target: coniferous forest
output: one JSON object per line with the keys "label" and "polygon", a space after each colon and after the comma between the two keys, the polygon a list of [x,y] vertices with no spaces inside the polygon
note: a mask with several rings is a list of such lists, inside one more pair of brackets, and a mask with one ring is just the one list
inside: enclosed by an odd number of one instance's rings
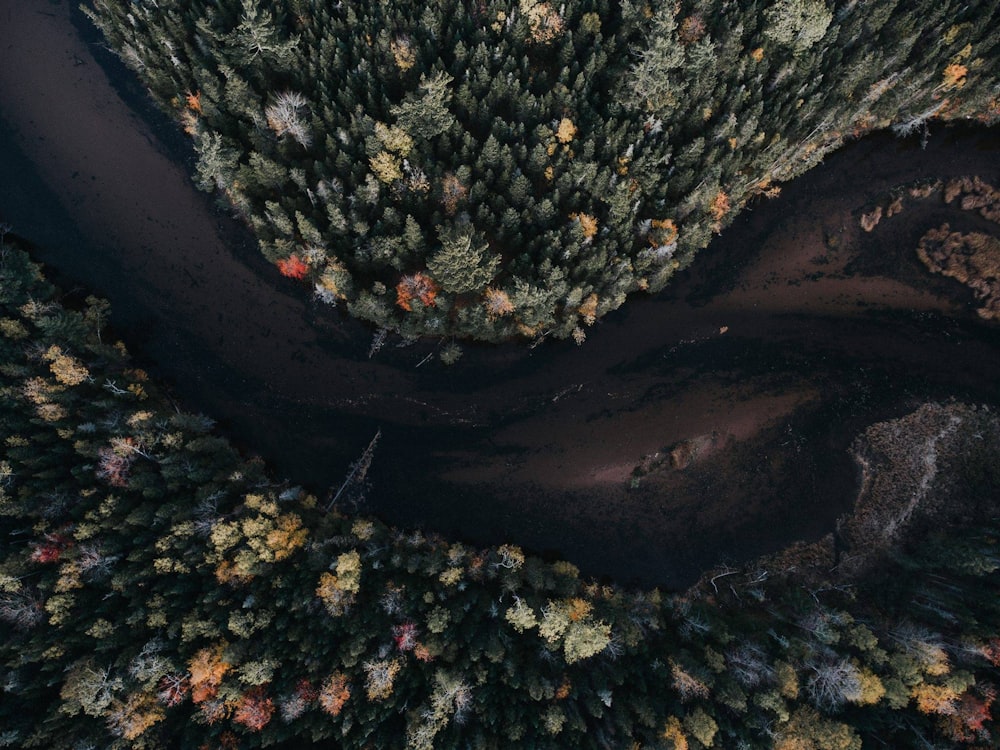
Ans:
{"label": "coniferous forest", "polygon": [[[687,591],[640,590],[586,577],[570,562],[541,559],[512,543],[483,548],[352,512],[344,498],[363,491],[378,435],[328,494],[305,488],[234,447],[208,416],[188,412],[132,359],[112,328],[108,302],[53,285],[7,225],[0,228],[0,748],[409,748],[504,748],[866,750],[870,748],[994,748],[1000,746],[1000,419],[990,407],[936,401],[865,429],[852,447],[862,473],[858,502],[827,537],[746,564],[710,569]],[[848,140],[889,127],[901,136],[923,135],[940,120],[1000,123],[1000,2],[799,0],[644,3],[620,0],[335,3],[330,0],[88,0],[83,11],[195,143],[195,182],[250,226],[264,256],[316,298],[401,337],[586,339],[586,328],[638,291],[658,291],[752,201],[766,199]],[[984,269],[961,267],[968,243],[997,249],[988,237],[950,233],[947,225],[921,240],[922,262],[983,290]],[[995,208],[969,179],[970,209]]]}
{"label": "coniferous forest", "polygon": [[835,562],[825,542],[743,568],[713,571],[685,594],[633,590],[582,579],[572,564],[542,562],[510,544],[483,550],[339,513],[335,503],[268,475],[258,460],[245,460],[213,430],[211,419],[177,410],[105,329],[109,308],[93,296],[64,298],[9,240],[0,249],[0,423],[0,519],[8,531],[0,548],[0,746],[31,748],[321,747],[752,748],[855,750],[864,747],[996,747],[996,690],[1000,680],[1000,518],[992,491],[1000,461],[1000,421],[984,408],[928,406],[908,419],[869,431],[869,462],[894,483],[915,443],[945,424],[949,447],[937,440],[939,468],[927,514],[912,523],[907,544],[886,547],[873,540],[887,513],[880,495],[844,523]]}
{"label": "coniferous forest", "polygon": [[197,180],[204,189],[218,192],[253,228],[263,253],[286,275],[309,283],[317,297],[403,336],[454,335],[485,340],[552,335],[584,341],[586,327],[639,290],[657,291],[756,195],[771,195],[850,138],[890,126],[901,134],[920,132],[929,121],[974,118],[990,125],[1000,119],[1000,7],[997,3],[791,0],[772,2],[690,2],[487,0],[465,3],[335,3],[324,0],[149,2],[98,0],[84,6],[119,56],[140,76],[158,102],[182,120],[198,151]]}

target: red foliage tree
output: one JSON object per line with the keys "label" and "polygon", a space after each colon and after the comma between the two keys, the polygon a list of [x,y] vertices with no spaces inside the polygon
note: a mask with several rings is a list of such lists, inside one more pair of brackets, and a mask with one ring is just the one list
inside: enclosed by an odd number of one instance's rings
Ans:
{"label": "red foliage tree", "polygon": [[46,535],[43,542],[35,545],[30,557],[30,561],[44,564],[59,562],[62,553],[70,544],[70,540],[59,534],[52,533]]}
{"label": "red foliage tree", "polygon": [[417,628],[414,622],[407,622],[393,627],[393,638],[397,648],[403,652],[414,650],[417,644]]}
{"label": "red foliage tree", "polygon": [[56,546],[48,544],[43,544],[36,547],[32,553],[31,558],[32,561],[44,564],[57,562],[61,555],[62,549]]}
{"label": "red foliage tree", "polygon": [[278,699],[278,707],[282,718],[287,724],[303,714],[318,697],[319,693],[318,689],[307,679],[300,679],[295,688],[290,694],[284,695]]}
{"label": "red foliage tree", "polygon": [[259,731],[270,722],[275,710],[273,700],[267,696],[263,686],[258,686],[242,695],[236,707],[233,717],[233,721],[243,725],[254,731]]}
{"label": "red foliage tree", "polygon": [[397,305],[407,311],[412,311],[412,303],[414,299],[419,299],[424,306],[432,306],[439,290],[438,286],[431,277],[423,273],[418,272],[410,276],[404,276],[396,286],[397,296]]}
{"label": "red foliage tree", "polygon": [[296,696],[300,698],[304,701],[309,702],[316,700],[319,694],[318,689],[307,679],[300,679],[296,685],[295,692]]}
{"label": "red foliage tree", "polygon": [[128,483],[128,472],[134,460],[134,455],[125,455],[111,447],[106,446],[98,449],[98,467],[96,473],[98,478],[102,479],[112,486],[117,487],[126,487]]}
{"label": "red foliage tree", "polygon": [[958,703],[954,713],[943,717],[941,721],[941,727],[944,733],[955,742],[966,744],[990,739],[990,733],[985,725],[992,720],[991,707],[996,697],[996,690],[989,685],[964,693]]}
{"label": "red foliage tree", "polygon": [[301,279],[305,277],[310,267],[294,253],[286,259],[277,260],[277,266],[280,273],[287,277],[295,279]]}
{"label": "red foliage tree", "polygon": [[981,650],[984,657],[994,666],[1000,667],[1000,638],[994,638],[982,645]]}
{"label": "red foliage tree", "polygon": [[173,673],[164,676],[159,680],[158,687],[157,696],[162,703],[169,707],[176,706],[186,698],[190,691],[190,681],[186,675]]}

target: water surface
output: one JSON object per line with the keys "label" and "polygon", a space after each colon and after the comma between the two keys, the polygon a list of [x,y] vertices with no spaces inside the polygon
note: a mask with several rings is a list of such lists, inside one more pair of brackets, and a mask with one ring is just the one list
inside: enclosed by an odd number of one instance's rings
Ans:
{"label": "water surface", "polygon": [[[986,222],[936,201],[916,202],[866,235],[858,227],[858,215],[894,187],[916,179],[966,174],[1000,179],[1000,140],[996,133],[934,128],[927,150],[880,134],[848,147],[739,219],[664,294],[633,300],[589,330],[585,346],[553,341],[539,345],[471,346],[453,369],[425,357],[437,350],[434,341],[399,347],[392,337],[373,359],[367,357],[373,331],[309,300],[307,290],[284,278],[257,256],[250,236],[186,178],[191,158],[174,128],[145,109],[134,82],[120,69],[108,76],[71,20],[80,14],[64,2],[30,3],[0,0],[4,37],[0,46],[0,215],[76,293],[97,290],[115,305],[114,325],[143,364],[190,409],[211,414],[244,447],[263,456],[277,472],[322,491],[337,484],[375,431],[382,430],[366,512],[478,543],[512,542],[570,559],[588,572],[646,585],[684,586],[711,563],[742,560],[826,533],[854,499],[856,472],[847,450],[852,436],[873,420],[901,414],[923,399],[948,397],[995,402],[1000,371],[1000,336],[971,313],[971,300],[957,284],[927,275],[912,252],[922,231],[948,220],[954,228],[983,230]],[[682,442],[692,450],[686,467],[673,469],[668,452]]]}

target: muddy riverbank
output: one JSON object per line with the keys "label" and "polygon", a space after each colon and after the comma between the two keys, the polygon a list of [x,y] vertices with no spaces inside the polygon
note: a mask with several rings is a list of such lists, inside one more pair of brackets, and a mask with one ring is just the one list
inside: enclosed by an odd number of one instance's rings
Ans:
{"label": "muddy riverbank", "polygon": [[[645,584],[684,585],[717,561],[739,561],[827,531],[852,500],[858,476],[846,450],[854,435],[875,419],[899,415],[927,397],[996,401],[1000,361],[998,330],[974,317],[971,296],[951,280],[932,277],[913,253],[925,229],[949,221],[958,229],[977,220],[941,203],[917,203],[865,234],[858,218],[895,187],[921,179],[976,174],[994,182],[1000,175],[1000,137],[994,132],[933,128],[927,149],[880,134],[849,146],[769,202],[756,205],[702,253],[694,267],[660,296],[632,301],[588,331],[587,343],[547,342],[539,346],[470,346],[453,369],[423,359],[437,347],[430,341],[399,348],[391,338],[373,360],[367,357],[372,331],[310,302],[307,293],[260,260],[247,233],[190,184],[172,129],[142,119],[122,100],[72,22],[77,14],[66,2],[0,2],[0,19],[8,33],[0,44],[0,215],[61,275],[112,300],[116,327],[152,374],[167,380],[188,408],[211,414],[246,447],[264,456],[278,472],[319,489],[336,484],[378,427],[383,430],[367,509],[386,518],[482,543],[512,542],[572,559],[587,572]],[[683,467],[664,457],[685,444],[690,449]]]}

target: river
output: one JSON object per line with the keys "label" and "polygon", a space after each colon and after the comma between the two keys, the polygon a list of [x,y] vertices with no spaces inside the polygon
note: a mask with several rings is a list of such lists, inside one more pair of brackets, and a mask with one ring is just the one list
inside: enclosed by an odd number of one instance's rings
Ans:
{"label": "river", "polygon": [[1000,369],[1000,334],[972,314],[971,298],[959,285],[924,272],[913,252],[920,234],[946,220],[962,231],[986,230],[985,221],[934,199],[906,202],[905,210],[865,234],[857,218],[894,187],[924,178],[973,174],[1000,179],[1000,138],[996,132],[933,127],[927,148],[879,134],[850,145],[769,201],[754,205],[660,295],[634,299],[590,329],[584,346],[550,340],[539,345],[464,346],[465,356],[451,369],[425,357],[436,350],[434,341],[400,346],[393,338],[370,360],[371,330],[309,300],[307,291],[259,259],[249,234],[186,177],[193,158],[178,130],[150,109],[133,81],[81,28],[87,23],[69,2],[0,0],[0,215],[74,295],[97,291],[114,305],[113,325],[137,358],[187,409],[209,413],[240,446],[265,458],[277,473],[320,491],[338,484],[378,428],[382,431],[364,512],[479,544],[510,542],[571,560],[587,573],[639,585],[685,586],[710,564],[742,561],[827,532],[853,501],[858,477],[847,449],[853,436],[871,421],[902,414],[924,399],[953,397],[996,404]]}

